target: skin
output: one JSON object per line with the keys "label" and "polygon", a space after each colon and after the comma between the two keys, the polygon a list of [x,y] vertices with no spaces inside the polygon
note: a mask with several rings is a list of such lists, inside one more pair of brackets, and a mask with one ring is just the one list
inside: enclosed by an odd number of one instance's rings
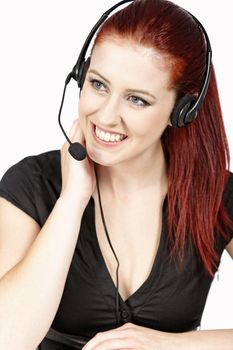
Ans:
{"label": "skin", "polygon": [[[106,188],[108,193],[117,200],[124,199],[131,193],[136,193],[141,187],[153,184],[157,187],[163,187],[166,180],[166,166],[161,144],[161,136],[169,123],[169,117],[174,105],[176,97],[176,91],[169,88],[170,80],[170,72],[164,63],[163,56],[153,50],[132,44],[126,41],[118,40],[112,42],[106,41],[95,46],[92,54],[90,66],[88,70],[79,103],[79,115],[80,125],[85,138],[86,146],[89,157],[96,163],[102,182],[102,190]],[[91,132],[91,123],[111,132],[117,132],[128,136],[127,142],[114,148],[108,148],[96,143]],[[156,98],[134,91],[137,90],[146,90]]]}

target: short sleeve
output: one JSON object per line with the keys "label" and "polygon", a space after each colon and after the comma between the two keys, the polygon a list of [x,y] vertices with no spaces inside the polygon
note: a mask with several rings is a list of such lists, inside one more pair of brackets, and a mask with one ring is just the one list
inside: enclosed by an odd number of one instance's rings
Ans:
{"label": "short sleeve", "polygon": [[5,173],[2,178],[0,184],[0,196],[3,197],[35,219],[38,223],[38,216],[37,211],[35,205],[34,194],[35,190],[34,189],[35,182],[33,170],[32,168],[31,170],[27,157],[19,162],[10,167]]}
{"label": "short sleeve", "polygon": [[41,226],[42,226],[50,213],[59,195],[60,187],[60,160],[58,151],[51,151],[35,156],[28,156],[12,166],[5,172],[0,182],[0,196],[6,199],[29,215],[31,217]]}

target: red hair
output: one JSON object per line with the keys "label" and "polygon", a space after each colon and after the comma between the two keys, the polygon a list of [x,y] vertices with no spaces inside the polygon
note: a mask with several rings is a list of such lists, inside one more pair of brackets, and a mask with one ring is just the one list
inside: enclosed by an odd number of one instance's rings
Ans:
{"label": "red hair", "polygon": [[[215,249],[215,243],[216,235],[220,235],[227,240],[227,228],[233,229],[233,223],[224,208],[223,201],[223,193],[229,175],[230,157],[223,121],[214,70],[212,65],[209,87],[204,101],[198,113],[197,119],[186,127],[176,129],[169,126],[165,129],[161,139],[167,164],[168,188],[168,220],[171,257],[178,257],[180,262],[183,262],[185,244],[186,240],[193,243],[208,273],[213,276],[219,263],[220,258]],[[103,23],[97,34],[94,45],[98,44],[107,39],[122,38],[141,45],[152,48],[164,54],[171,71],[171,84],[176,89],[178,98],[186,94],[198,94],[202,83],[206,68],[206,46],[203,34],[191,16],[183,9],[169,1],[163,0],[137,0],[113,15]]]}

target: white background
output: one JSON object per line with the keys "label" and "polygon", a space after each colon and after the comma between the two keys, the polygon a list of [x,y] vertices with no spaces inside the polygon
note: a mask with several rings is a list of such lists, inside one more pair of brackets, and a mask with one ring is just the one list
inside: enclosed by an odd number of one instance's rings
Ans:
{"label": "white background", "polygon": [[[76,62],[79,52],[86,37],[92,27],[102,14],[117,2],[110,0],[82,0],[42,0],[38,1],[22,0],[9,0],[0,2],[1,63],[0,68],[0,116],[1,120],[0,137],[0,156],[1,162],[0,175],[1,177],[8,167],[26,156],[60,148],[65,140],[58,126],[57,117],[65,78]],[[213,51],[213,62],[215,66],[225,125],[231,153],[233,153],[233,124],[231,102],[233,69],[232,64],[232,35],[233,27],[232,20],[231,1],[223,0],[220,7],[219,2],[210,0],[176,0],[175,2],[185,8],[192,13],[201,21],[209,35]],[[219,281],[215,279],[212,285],[202,320],[202,329],[233,328],[233,305],[232,301],[233,289],[233,264],[227,253],[223,253]],[[72,122],[77,116],[78,89],[73,81],[68,87],[65,106],[62,118],[64,126],[68,133]]]}

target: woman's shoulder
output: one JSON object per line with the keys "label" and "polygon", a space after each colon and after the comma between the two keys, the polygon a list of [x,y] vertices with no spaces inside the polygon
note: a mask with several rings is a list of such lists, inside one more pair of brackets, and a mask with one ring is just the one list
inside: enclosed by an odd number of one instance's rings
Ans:
{"label": "woman's shoulder", "polygon": [[223,206],[227,212],[227,213],[230,217],[232,221],[233,219],[233,172],[229,171],[227,171],[226,174],[226,180],[224,190],[222,196],[222,202]]}
{"label": "woman's shoulder", "polygon": [[228,181],[227,181],[229,185],[231,185],[233,188],[233,172],[231,171],[227,171],[228,179]]}
{"label": "woman's shoulder", "polygon": [[[225,211],[228,216],[228,220],[229,218],[231,222],[233,222],[233,174],[231,171],[227,171],[227,174],[225,186],[222,198],[222,203]],[[229,234],[227,240],[224,239],[223,242],[224,242],[224,246],[233,238],[233,234],[232,225],[231,223],[230,226],[225,227],[226,231],[230,233]]]}
{"label": "woman's shoulder", "polygon": [[23,158],[14,164],[7,170],[3,176],[2,180],[9,177],[22,176],[30,178],[36,175],[40,175],[45,177],[50,176],[56,174],[60,172],[60,150],[53,150],[34,155],[30,155]]}
{"label": "woman's shoulder", "polygon": [[12,167],[19,167],[27,169],[32,169],[40,172],[46,176],[46,174],[48,175],[54,170],[60,170],[60,150],[51,150],[42,153],[25,157],[18,162]]}
{"label": "woman's shoulder", "polygon": [[6,199],[18,207],[26,212],[31,216],[39,223],[43,222],[42,215],[47,215],[53,206],[60,192],[61,186],[60,150],[53,150],[35,155],[31,155],[23,158],[19,161],[11,166],[4,174],[0,182],[0,196]]}
{"label": "woman's shoulder", "polygon": [[53,150],[34,155],[26,156],[16,163],[11,166],[4,174],[0,182],[0,194],[4,192],[9,192],[22,194],[27,192],[33,193],[35,188],[39,189],[40,188],[43,190],[47,185],[55,186],[59,190],[61,183],[61,173],[60,154],[60,150]]}
{"label": "woman's shoulder", "polygon": [[233,172],[229,171],[227,171],[227,178],[225,186],[223,196],[224,202],[227,206],[227,204],[231,204],[232,208],[232,212],[233,210]]}

